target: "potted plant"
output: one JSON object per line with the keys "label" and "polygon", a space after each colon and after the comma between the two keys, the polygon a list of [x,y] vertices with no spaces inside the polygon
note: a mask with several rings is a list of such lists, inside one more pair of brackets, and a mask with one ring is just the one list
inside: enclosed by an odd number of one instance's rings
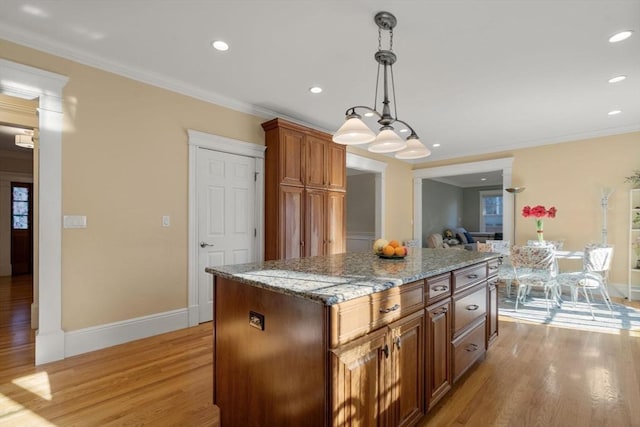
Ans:
{"label": "potted plant", "polygon": [[631,176],[625,177],[625,182],[627,183],[631,183],[634,188],[639,188],[640,186],[640,170],[634,170],[634,172]]}

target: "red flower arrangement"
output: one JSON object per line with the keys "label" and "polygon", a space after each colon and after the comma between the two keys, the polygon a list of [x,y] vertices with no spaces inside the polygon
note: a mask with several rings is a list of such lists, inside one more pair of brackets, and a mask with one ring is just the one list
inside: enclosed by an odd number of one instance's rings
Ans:
{"label": "red flower arrangement", "polygon": [[556,208],[552,206],[547,210],[544,206],[540,205],[535,206],[531,207],[527,205],[522,210],[522,216],[526,218],[531,217],[536,217],[536,226],[538,238],[538,242],[543,242],[543,222],[542,218],[546,217],[551,218],[555,218],[557,212]]}

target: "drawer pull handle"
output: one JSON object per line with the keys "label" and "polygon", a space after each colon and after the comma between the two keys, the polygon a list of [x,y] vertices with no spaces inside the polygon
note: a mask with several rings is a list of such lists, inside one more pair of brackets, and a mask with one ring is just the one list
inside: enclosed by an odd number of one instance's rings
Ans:
{"label": "drawer pull handle", "polygon": [[433,286],[431,289],[434,291],[447,291],[449,289],[448,286],[443,285],[439,285],[437,286]]}
{"label": "drawer pull handle", "polygon": [[432,321],[436,321],[443,317],[447,312],[449,310],[445,307],[439,311],[434,313],[434,315]]}
{"label": "drawer pull handle", "polygon": [[379,308],[380,313],[387,313],[398,310],[400,307],[400,305],[399,304],[395,304],[394,306],[388,308],[380,309]]}
{"label": "drawer pull handle", "polygon": [[382,349],[383,353],[384,351],[385,357],[386,358],[390,357],[389,356],[389,348],[387,344],[385,344],[385,345]]}
{"label": "drawer pull handle", "polygon": [[401,348],[401,341],[400,337],[397,337],[395,342],[398,350],[402,349]]}
{"label": "drawer pull handle", "polygon": [[473,352],[477,350],[478,350],[478,345],[474,344],[470,344],[466,347],[466,351],[469,352]]}
{"label": "drawer pull handle", "polygon": [[471,304],[473,305],[469,305],[465,308],[469,311],[474,311],[478,309],[479,307],[479,305],[475,304]]}
{"label": "drawer pull handle", "polygon": [[496,270],[499,268],[496,266],[491,266],[490,265],[489,270]]}
{"label": "drawer pull handle", "polygon": [[478,274],[470,274],[466,276],[468,279],[475,279],[479,277]]}

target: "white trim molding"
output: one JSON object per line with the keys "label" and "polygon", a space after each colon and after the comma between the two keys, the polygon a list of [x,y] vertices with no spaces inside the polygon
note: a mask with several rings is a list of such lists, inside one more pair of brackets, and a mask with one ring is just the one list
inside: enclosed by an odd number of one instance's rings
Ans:
{"label": "white trim molding", "polygon": [[255,158],[256,168],[256,208],[255,217],[257,233],[256,248],[257,260],[262,261],[264,257],[264,163],[266,146],[263,146],[194,130],[188,129],[189,164],[188,181],[188,326],[194,326],[200,324],[199,313],[198,260],[198,222],[197,185],[197,175],[196,170],[198,149],[207,149],[227,153]]}
{"label": "white trim molding", "polygon": [[374,203],[375,209],[375,236],[385,236],[385,206],[386,170],[387,164],[383,162],[372,159],[348,152],[346,154],[346,168],[375,173],[375,199]]}
{"label": "white trim molding", "polygon": [[186,309],[178,309],[170,311],[92,327],[72,331],[65,333],[65,346],[66,356],[72,356],[109,347],[144,338],[185,328],[188,326],[188,315]]}
{"label": "white trim molding", "polygon": [[[502,189],[511,187],[513,157],[499,159],[459,164],[447,166],[417,169],[413,171],[414,191],[413,238],[420,241],[420,246],[422,246],[422,180],[426,179],[458,175],[487,172],[501,170],[503,178]],[[506,197],[502,199],[504,204],[503,221],[504,236],[511,236],[511,242],[515,241],[513,238],[513,197]]]}
{"label": "white trim molding", "polygon": [[39,123],[39,172],[38,176],[39,192],[38,215],[39,226],[38,235],[38,256],[39,262],[37,266],[38,290],[39,327],[36,333],[35,354],[35,363],[38,365],[65,358],[65,339],[61,324],[62,312],[62,277],[61,270],[62,250],[61,245],[62,229],[62,155],[63,97],[62,90],[68,81],[68,77],[5,60],[0,58],[0,93],[24,99],[39,99],[38,117]]}

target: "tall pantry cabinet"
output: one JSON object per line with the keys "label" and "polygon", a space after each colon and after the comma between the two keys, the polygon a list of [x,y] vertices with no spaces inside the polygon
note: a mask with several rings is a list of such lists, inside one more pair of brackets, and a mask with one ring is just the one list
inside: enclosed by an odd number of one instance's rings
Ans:
{"label": "tall pantry cabinet", "polygon": [[333,143],[328,134],[277,118],[262,124],[266,140],[265,187],[265,260],[294,258],[339,253],[346,251],[345,212],[346,172],[346,151],[344,146]]}

